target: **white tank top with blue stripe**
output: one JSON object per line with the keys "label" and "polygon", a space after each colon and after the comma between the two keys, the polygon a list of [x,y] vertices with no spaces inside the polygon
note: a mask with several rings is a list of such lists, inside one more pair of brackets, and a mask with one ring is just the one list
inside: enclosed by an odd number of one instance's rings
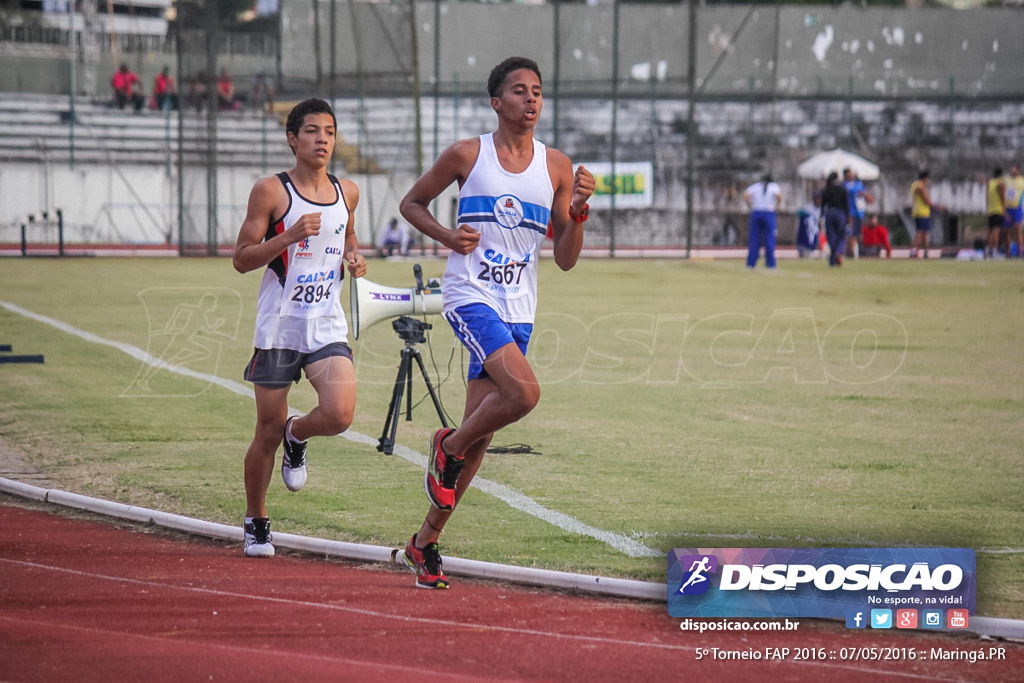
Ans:
{"label": "white tank top with blue stripe", "polygon": [[466,256],[453,252],[449,257],[442,285],[443,308],[445,312],[470,303],[483,303],[493,308],[502,320],[511,323],[533,323],[537,301],[537,273],[539,248],[545,237],[550,217],[554,192],[548,170],[545,144],[534,140],[533,160],[522,173],[512,173],[501,167],[493,141],[493,133],[480,136],[480,148],[476,162],[459,193],[458,223],[472,226],[482,234],[476,250]]}

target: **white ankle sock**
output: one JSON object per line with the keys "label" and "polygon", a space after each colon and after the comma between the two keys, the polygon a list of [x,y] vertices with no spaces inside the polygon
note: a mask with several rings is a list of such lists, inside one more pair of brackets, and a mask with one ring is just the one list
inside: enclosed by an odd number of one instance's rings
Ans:
{"label": "white ankle sock", "polygon": [[292,435],[291,426],[293,422],[292,420],[289,420],[286,426],[285,434],[288,439],[293,443],[299,444],[305,442],[299,440]]}

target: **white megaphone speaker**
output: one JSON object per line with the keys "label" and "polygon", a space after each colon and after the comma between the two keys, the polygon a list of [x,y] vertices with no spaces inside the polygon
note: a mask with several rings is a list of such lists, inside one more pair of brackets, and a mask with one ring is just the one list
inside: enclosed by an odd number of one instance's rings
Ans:
{"label": "white megaphone speaker", "polygon": [[441,281],[434,279],[428,280],[427,285],[423,284],[421,267],[417,264],[413,267],[417,286],[405,288],[390,287],[375,283],[365,278],[352,278],[350,290],[351,325],[354,337],[358,339],[362,331],[383,320],[408,315],[439,314],[442,310]]}

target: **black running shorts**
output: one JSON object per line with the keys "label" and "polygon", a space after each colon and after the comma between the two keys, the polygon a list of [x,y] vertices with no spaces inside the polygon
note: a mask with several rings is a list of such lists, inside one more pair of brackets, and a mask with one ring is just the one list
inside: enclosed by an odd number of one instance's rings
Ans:
{"label": "black running shorts", "polygon": [[271,388],[281,388],[300,381],[302,370],[311,364],[329,357],[340,356],[353,360],[352,348],[346,343],[339,342],[330,344],[312,353],[304,353],[287,349],[256,349],[245,369],[244,379],[260,386]]}

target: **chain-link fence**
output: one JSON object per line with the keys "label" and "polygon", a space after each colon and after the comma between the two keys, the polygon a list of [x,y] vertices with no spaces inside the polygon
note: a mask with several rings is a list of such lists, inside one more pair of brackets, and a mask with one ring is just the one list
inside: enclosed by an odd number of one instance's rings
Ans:
{"label": "chain-link fence", "polygon": [[[796,165],[815,152],[840,146],[873,160],[883,171],[873,188],[879,212],[895,223],[919,168],[931,168],[934,197],[962,216],[984,213],[982,181],[995,166],[1009,167],[1021,146],[1024,82],[1018,76],[1024,49],[1016,34],[1022,11],[1010,9],[960,11],[807,6],[597,2],[539,5],[410,1],[282,0],[273,42],[234,51],[214,6],[190,5],[193,21],[177,23],[173,55],[184,115],[171,119],[176,131],[169,193],[174,197],[177,241],[183,251],[209,253],[232,242],[252,179],[288,161],[280,119],[294,101],[310,96],[325,97],[336,104],[340,136],[334,172],[352,176],[364,191],[357,219],[362,240],[371,241],[414,179],[451,141],[491,130],[495,123],[484,88],[489,69],[507,55],[522,54],[535,58],[544,71],[545,110],[536,135],[598,172],[599,185],[587,239],[588,246],[608,249],[724,246],[743,242],[747,217],[738,193],[765,172],[771,172],[785,189],[780,241],[793,241],[796,209],[806,202],[816,183],[799,177]],[[247,106],[254,81],[263,73],[276,92],[276,104],[260,103],[273,114],[258,120]],[[216,97],[217,77],[226,69],[236,83],[238,108],[224,107]],[[448,196],[438,202],[438,214],[450,220]],[[231,135],[240,136],[249,147],[232,147]]]}

